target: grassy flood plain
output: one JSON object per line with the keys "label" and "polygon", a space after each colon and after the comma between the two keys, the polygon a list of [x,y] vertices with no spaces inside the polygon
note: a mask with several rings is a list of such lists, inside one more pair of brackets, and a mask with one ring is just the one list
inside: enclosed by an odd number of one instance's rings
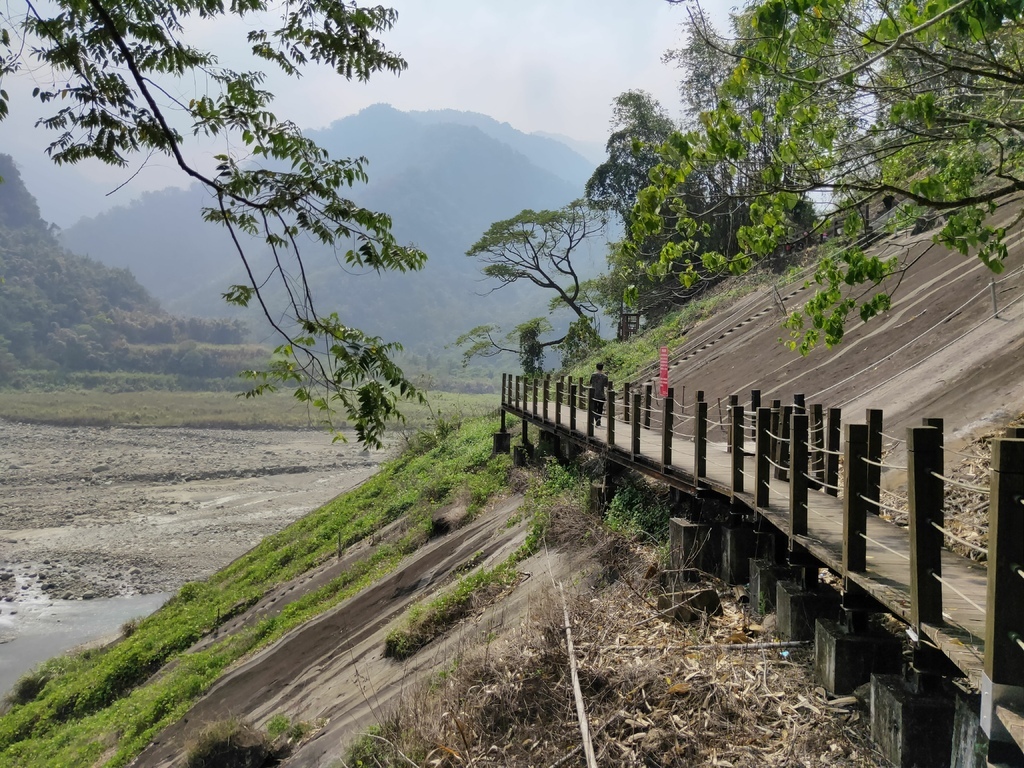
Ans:
{"label": "grassy flood plain", "polygon": [[[320,427],[319,415],[288,393],[281,392],[247,399],[230,392],[145,391],[112,393],[98,390],[67,389],[52,391],[0,390],[0,419],[22,422],[66,426],[130,426],[164,428],[295,429]],[[498,394],[459,394],[444,392],[427,392],[428,405],[408,402],[401,407],[407,421],[393,424],[394,432],[415,431],[429,427],[437,417],[473,417],[497,411],[500,399]],[[339,419],[334,425],[343,430],[347,424]]]}

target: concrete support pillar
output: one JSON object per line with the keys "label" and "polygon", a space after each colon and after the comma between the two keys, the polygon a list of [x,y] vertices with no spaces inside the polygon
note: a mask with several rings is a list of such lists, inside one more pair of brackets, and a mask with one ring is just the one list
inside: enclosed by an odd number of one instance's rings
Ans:
{"label": "concrete support pillar", "polygon": [[981,727],[980,714],[980,695],[961,694],[955,697],[954,708],[952,747],[950,764],[951,768],[984,768],[988,765],[989,741]]}
{"label": "concrete support pillar", "polygon": [[911,692],[900,676],[875,674],[871,678],[871,699],[870,714],[872,738],[885,758],[897,768],[949,768],[951,757],[954,706],[951,697],[939,693],[917,694]]}
{"label": "concrete support pillar", "polygon": [[511,433],[506,431],[500,431],[493,434],[493,440],[492,455],[503,454],[508,454],[511,450]]}
{"label": "concrete support pillar", "polygon": [[766,615],[772,613],[776,610],[776,604],[777,586],[780,580],[791,580],[795,578],[796,574],[794,570],[788,567],[780,565],[773,559],[761,558],[751,558],[750,565],[750,587],[748,591],[752,608],[758,615]]}
{"label": "concrete support pillar", "polygon": [[851,693],[858,687],[870,681],[871,674],[899,674],[902,666],[902,644],[899,638],[887,633],[863,633],[851,634],[841,625],[829,619],[818,619],[815,623],[815,679],[832,694],[839,695]]}
{"label": "concrete support pillar", "polygon": [[678,575],[677,581],[684,581],[699,578],[699,573],[717,573],[721,562],[720,537],[716,530],[717,526],[705,523],[696,523],[680,518],[671,518],[669,536],[670,542],[670,567]]}
{"label": "concrete support pillar", "polygon": [[722,580],[729,584],[747,584],[750,578],[750,561],[755,551],[755,538],[753,528],[743,525],[721,527],[721,549],[722,555],[719,575]]}
{"label": "concrete support pillar", "polygon": [[785,640],[795,641],[804,640],[813,640],[815,636],[815,621],[821,618],[834,619],[838,616],[840,597],[834,590],[823,586],[812,591],[805,590],[799,583],[779,580],[776,593],[776,614],[778,634]]}

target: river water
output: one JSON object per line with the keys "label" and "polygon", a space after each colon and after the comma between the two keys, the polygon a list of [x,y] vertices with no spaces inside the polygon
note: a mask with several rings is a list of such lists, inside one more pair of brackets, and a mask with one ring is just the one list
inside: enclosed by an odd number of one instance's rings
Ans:
{"label": "river water", "polygon": [[153,594],[138,596],[88,600],[52,600],[0,604],[0,696],[6,695],[21,676],[47,659],[81,645],[117,636],[121,626],[128,620],[149,615],[165,602],[170,594]]}

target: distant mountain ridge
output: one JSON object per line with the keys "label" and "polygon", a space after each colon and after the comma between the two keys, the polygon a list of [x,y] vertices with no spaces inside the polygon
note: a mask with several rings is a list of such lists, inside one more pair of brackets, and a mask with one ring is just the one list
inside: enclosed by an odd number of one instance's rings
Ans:
{"label": "distant mountain ridge", "polygon": [[[395,236],[428,252],[428,264],[420,273],[352,275],[339,268],[335,253],[312,246],[303,255],[321,308],[337,308],[342,320],[384,338],[418,346],[442,347],[470,328],[484,322],[506,322],[545,312],[548,297],[507,289],[494,296],[484,296],[478,265],[463,254],[493,222],[514,216],[524,208],[558,208],[583,194],[583,185],[595,166],[553,139],[527,134],[482,115],[451,111],[404,113],[382,103],[308,134],[335,157],[366,156],[370,184],[353,188],[350,193],[356,203],[391,214]],[[111,265],[128,268],[171,311],[216,317],[229,311],[219,296],[230,284],[245,281],[239,260],[225,231],[199,220],[205,193],[197,186],[187,190],[170,189],[146,194],[130,205],[81,221],[63,232],[66,245]],[[591,271],[597,272],[601,259],[596,257]]]}

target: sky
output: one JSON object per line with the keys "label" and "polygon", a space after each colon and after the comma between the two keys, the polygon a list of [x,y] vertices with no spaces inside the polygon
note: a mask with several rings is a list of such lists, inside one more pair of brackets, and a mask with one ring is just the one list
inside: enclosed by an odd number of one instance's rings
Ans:
{"label": "sky", "polygon": [[[273,111],[304,128],[320,128],[375,103],[388,103],[400,110],[456,109],[483,113],[525,132],[541,131],[601,145],[607,139],[612,100],[623,91],[638,88],[651,92],[675,118],[679,116],[678,71],[660,60],[665,51],[681,44],[686,7],[661,0],[393,0],[383,0],[400,14],[395,28],[383,36],[388,47],[404,56],[410,67],[399,76],[378,73],[366,84],[349,82],[330,71],[315,69],[298,81],[273,76],[267,86],[277,97]],[[109,169],[97,163],[55,169],[43,152],[51,137],[33,125],[41,113],[39,105],[29,97],[37,73],[7,81],[4,86],[12,98],[11,116],[0,124],[0,151],[13,154],[46,219],[66,227],[82,216],[128,202],[141,193],[174,184],[187,185],[187,180],[164,158],[137,159],[130,169]],[[243,21],[221,20],[189,26],[189,41],[217,52],[224,65],[246,67]],[[723,27],[733,1],[711,0],[703,4],[714,20]],[[208,166],[218,146],[194,147],[192,159]]]}

